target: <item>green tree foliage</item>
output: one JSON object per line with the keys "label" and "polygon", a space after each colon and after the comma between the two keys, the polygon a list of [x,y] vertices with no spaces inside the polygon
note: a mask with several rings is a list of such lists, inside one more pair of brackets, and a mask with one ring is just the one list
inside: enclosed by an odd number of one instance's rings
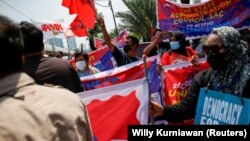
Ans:
{"label": "green tree foliage", "polygon": [[122,26],[127,28],[130,32],[133,32],[137,34],[142,37],[144,41],[150,41],[150,30],[152,27],[156,27],[156,4],[155,0],[123,0],[124,4],[128,7],[129,11],[123,12],[118,12],[116,13],[116,17],[121,18],[122,24]]}

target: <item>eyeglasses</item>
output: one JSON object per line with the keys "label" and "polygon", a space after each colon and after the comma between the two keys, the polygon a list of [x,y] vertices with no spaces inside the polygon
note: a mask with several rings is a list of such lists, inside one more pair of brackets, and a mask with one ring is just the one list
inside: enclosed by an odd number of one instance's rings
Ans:
{"label": "eyeglasses", "polygon": [[207,53],[212,53],[216,54],[219,53],[220,49],[221,49],[225,46],[224,45],[218,46],[220,45],[213,45],[207,46],[209,45],[203,45],[202,49],[204,53],[209,54]]}

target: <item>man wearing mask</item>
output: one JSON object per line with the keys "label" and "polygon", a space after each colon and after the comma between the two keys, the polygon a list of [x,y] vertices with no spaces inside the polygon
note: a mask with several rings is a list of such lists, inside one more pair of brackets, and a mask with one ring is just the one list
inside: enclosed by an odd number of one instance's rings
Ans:
{"label": "man wearing mask", "polygon": [[100,72],[100,70],[94,67],[90,66],[89,61],[89,57],[87,53],[85,52],[78,52],[74,54],[75,60],[76,63],[75,63],[78,76],[81,77],[82,77],[98,73]]}
{"label": "man wearing mask", "polygon": [[117,63],[118,67],[121,66],[134,62],[140,60],[140,58],[136,56],[136,50],[139,44],[139,40],[137,36],[135,34],[131,34],[127,36],[126,41],[126,45],[124,47],[124,52],[123,52],[116,47],[111,41],[111,39],[106,29],[103,19],[100,17],[98,17],[97,20],[98,23],[101,28],[101,29],[103,33],[104,39],[106,43],[113,55]]}
{"label": "man wearing mask", "polygon": [[249,49],[245,42],[241,41],[240,33],[232,27],[226,27],[215,28],[212,32],[208,37],[203,49],[207,56],[207,60],[211,67],[210,69],[198,73],[192,82],[187,95],[180,103],[175,105],[162,107],[156,103],[152,102],[150,104],[150,114],[153,116],[162,116],[165,120],[173,122],[177,122],[185,120],[194,118],[200,89],[206,87],[209,89],[242,97],[249,98],[250,96],[250,64]]}

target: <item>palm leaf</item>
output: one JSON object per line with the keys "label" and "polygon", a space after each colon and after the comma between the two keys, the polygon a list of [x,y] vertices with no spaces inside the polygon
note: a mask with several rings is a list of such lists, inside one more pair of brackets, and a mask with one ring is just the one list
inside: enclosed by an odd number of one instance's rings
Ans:
{"label": "palm leaf", "polygon": [[150,41],[150,31],[151,27],[155,27],[156,25],[156,5],[155,0],[123,0],[124,4],[128,7],[129,11],[123,12],[118,12],[116,13],[116,17],[120,18],[122,22],[122,26],[127,27],[130,32],[134,32],[143,37],[144,41]]}

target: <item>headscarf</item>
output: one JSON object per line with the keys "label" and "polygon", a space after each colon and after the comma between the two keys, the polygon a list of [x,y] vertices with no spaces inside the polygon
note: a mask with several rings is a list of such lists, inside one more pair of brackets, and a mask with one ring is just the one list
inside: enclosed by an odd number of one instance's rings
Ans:
{"label": "headscarf", "polygon": [[214,88],[221,88],[220,90],[221,92],[233,94],[241,96],[243,95],[243,90],[246,85],[246,84],[250,77],[250,66],[249,47],[242,41],[241,40],[241,36],[239,32],[235,29],[232,27],[223,26],[225,27],[215,28],[212,33],[214,33],[218,35],[222,40],[227,51],[225,55],[225,60],[229,63],[226,68],[225,68],[221,71],[219,71],[213,70],[211,75],[210,83],[213,89]]}

